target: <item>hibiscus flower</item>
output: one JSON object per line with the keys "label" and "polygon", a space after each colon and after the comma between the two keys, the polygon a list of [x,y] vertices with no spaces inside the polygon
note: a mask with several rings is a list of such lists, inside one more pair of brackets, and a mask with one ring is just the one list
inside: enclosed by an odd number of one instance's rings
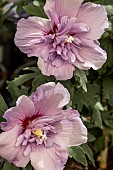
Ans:
{"label": "hibiscus flower", "polygon": [[69,103],[70,97],[69,93],[65,87],[59,83],[58,84],[52,83],[49,83],[39,86],[36,91],[30,97],[24,96],[24,95],[18,98],[16,106],[9,109],[5,112],[3,117],[7,120],[1,123],[1,128],[4,132],[0,133],[0,156],[4,158],[18,167],[26,167],[26,166],[30,160],[35,170],[63,170],[65,165],[68,158],[68,151],[67,147],[73,146],[77,146],[87,142],[87,130],[80,118],[78,111],[71,108],[64,110],[63,109],[64,106]]}
{"label": "hibiscus flower", "polygon": [[44,7],[45,12],[50,19],[46,19],[38,17],[30,17],[27,19],[22,19],[18,22],[16,35],[15,36],[15,43],[19,48],[20,50],[28,55],[28,57],[34,56],[39,57],[38,62],[38,66],[44,75],[54,75],[57,80],[66,80],[72,78],[73,72],[76,67],[80,69],[87,70],[91,68],[91,67],[96,70],[102,67],[106,60],[106,52],[100,48],[97,40],[101,37],[104,32],[105,28],[108,28],[108,23],[107,14],[103,6],[97,4],[91,3],[85,3],[81,5],[84,0],[46,0],[46,3]]}

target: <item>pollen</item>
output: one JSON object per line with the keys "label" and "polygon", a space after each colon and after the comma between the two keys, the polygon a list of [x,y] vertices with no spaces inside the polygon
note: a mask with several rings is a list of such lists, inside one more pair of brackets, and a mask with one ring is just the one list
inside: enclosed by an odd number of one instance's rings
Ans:
{"label": "pollen", "polygon": [[32,132],[34,133],[32,134],[36,135],[41,142],[45,140],[43,139],[47,139],[46,135],[44,135],[43,131],[40,129],[38,129]]}
{"label": "pollen", "polygon": [[75,39],[71,36],[70,36],[66,39],[66,43],[72,43],[74,40]]}

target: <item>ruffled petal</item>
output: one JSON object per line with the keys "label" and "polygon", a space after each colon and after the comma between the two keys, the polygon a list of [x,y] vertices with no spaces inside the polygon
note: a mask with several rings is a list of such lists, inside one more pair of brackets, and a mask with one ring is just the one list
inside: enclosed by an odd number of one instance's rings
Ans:
{"label": "ruffled petal", "polygon": [[7,121],[8,122],[4,122],[0,124],[2,129],[5,130],[3,131],[9,130],[13,127],[18,124],[18,125],[22,125],[23,121],[26,117],[31,117],[34,113],[35,115],[35,109],[34,104],[30,99],[29,97],[22,95],[24,96],[19,97],[17,101],[17,105],[16,106],[9,109],[5,112],[3,116]]}
{"label": "ruffled petal", "polygon": [[66,61],[64,61],[63,65],[61,67],[57,67],[53,66],[50,62],[44,62],[44,60],[40,58],[39,58],[38,62],[38,66],[44,75],[51,76],[49,75],[54,75],[57,80],[64,80],[71,79],[73,77],[73,73],[74,69],[73,65],[69,63]]}
{"label": "ruffled petal", "polygon": [[74,17],[76,17],[76,15],[80,7],[82,2],[84,1],[82,0],[55,0],[55,8],[57,12],[57,14],[60,18],[64,16],[68,16],[69,18]]}
{"label": "ruffled petal", "polygon": [[87,40],[87,41],[85,40],[84,42],[82,39],[83,43],[84,47],[83,45],[82,47],[78,52],[80,56],[84,61],[86,63],[80,63],[80,65],[75,60],[75,64],[74,65],[79,68],[80,68],[80,66],[81,64],[84,68],[88,69],[92,67],[95,71],[96,70],[102,67],[102,65],[106,62],[107,56],[106,52],[100,48],[97,44],[92,41]]}
{"label": "ruffled petal", "polygon": [[79,34],[80,36],[85,38],[94,40],[99,39],[100,39],[100,38],[104,32],[105,28],[108,28],[108,21],[107,14],[103,6],[102,6],[98,4],[94,4],[89,2],[90,3],[87,3],[83,4],[79,10],[78,14],[77,15],[77,22],[87,24],[89,26],[90,30],[89,32],[85,33]]}
{"label": "ruffled petal", "polygon": [[46,13],[48,14],[48,11],[52,11],[53,15],[55,11],[56,12],[58,17],[58,18],[62,18],[64,16],[68,16],[69,18],[74,17],[76,17],[76,15],[82,2],[84,1],[82,0],[52,0],[54,1],[50,0],[47,0],[44,8]]}
{"label": "ruffled petal", "polygon": [[53,0],[46,0],[46,3],[44,7],[45,12],[47,12],[49,10],[53,9],[55,6],[55,1]]}
{"label": "ruffled petal", "polygon": [[67,118],[57,123],[56,122],[55,128],[56,128],[58,132],[59,133],[54,136],[54,141],[57,145],[58,144],[64,148],[72,146],[77,146],[87,142],[87,130],[80,118],[79,115],[78,111],[70,109],[66,109],[68,110],[64,111],[66,115]]}
{"label": "ruffled petal", "polygon": [[24,147],[25,146],[21,147],[15,147],[15,145],[17,138],[21,133],[22,131],[21,127],[17,126],[14,127],[14,128],[6,132],[1,133],[0,136],[0,156],[19,167],[26,167],[26,165],[27,165],[29,161],[29,157],[24,157],[23,153]]}
{"label": "ruffled petal", "polygon": [[18,105],[23,111],[25,115],[25,116],[29,117],[27,116],[31,116],[35,113],[35,109],[34,104],[30,99],[28,96],[23,95],[19,97],[16,103],[17,103],[17,107]]}
{"label": "ruffled petal", "polygon": [[46,170],[44,169],[51,170],[62,170],[64,169],[64,165],[65,165],[68,158],[67,150],[65,150],[55,145],[53,147],[47,148],[42,146],[38,146],[35,152],[30,153],[31,163],[35,170]]}
{"label": "ruffled petal", "polygon": [[[55,1],[53,0],[46,0],[46,3],[44,7],[44,10],[47,15],[51,21],[51,26],[54,26],[54,23],[57,24],[59,23],[59,21],[55,8]],[[54,12],[53,13],[53,11],[54,11]]]}
{"label": "ruffled petal", "polygon": [[59,113],[60,110],[61,112],[62,107],[63,107],[67,104],[68,104],[70,100],[70,96],[69,93],[65,87],[64,89],[64,86],[60,84],[61,83],[56,84],[52,82],[51,83],[47,83],[37,88],[36,92],[33,93],[30,98],[31,98],[31,99],[34,103],[35,107],[37,111],[38,112],[43,113],[45,115],[49,115]]}
{"label": "ruffled petal", "polygon": [[19,48],[20,50],[28,55],[28,57],[35,56],[39,57],[38,56],[39,54],[45,46],[43,38],[44,32],[46,32],[50,31],[49,22],[47,19],[36,17],[30,17],[27,19],[20,19],[20,20],[17,25],[17,31],[15,35],[15,43]]}

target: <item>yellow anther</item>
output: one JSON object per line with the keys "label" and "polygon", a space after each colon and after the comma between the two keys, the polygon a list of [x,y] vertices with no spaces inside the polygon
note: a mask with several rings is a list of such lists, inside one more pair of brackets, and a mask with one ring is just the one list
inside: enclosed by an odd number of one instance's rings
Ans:
{"label": "yellow anther", "polygon": [[72,43],[74,40],[75,39],[71,36],[70,36],[66,39],[66,43]]}
{"label": "yellow anther", "polygon": [[36,129],[38,130],[33,131],[33,134],[37,136],[38,137],[40,141],[43,141],[46,137],[47,139],[46,135],[44,135],[42,130],[40,129]]}

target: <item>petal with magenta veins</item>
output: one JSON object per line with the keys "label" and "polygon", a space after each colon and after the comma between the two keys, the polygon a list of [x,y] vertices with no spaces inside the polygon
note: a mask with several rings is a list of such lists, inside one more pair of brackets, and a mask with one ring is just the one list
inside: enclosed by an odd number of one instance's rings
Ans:
{"label": "petal with magenta veins", "polygon": [[16,106],[17,107],[13,107],[9,109],[5,112],[3,116],[7,121],[8,122],[5,122],[1,123],[1,127],[5,132],[5,130],[9,130],[10,129],[16,125],[17,125],[17,124],[22,126],[23,124],[23,122],[26,117],[30,117],[35,114],[35,110],[34,103],[30,100],[28,96],[22,95],[24,96],[19,97],[16,103],[17,103]]}

